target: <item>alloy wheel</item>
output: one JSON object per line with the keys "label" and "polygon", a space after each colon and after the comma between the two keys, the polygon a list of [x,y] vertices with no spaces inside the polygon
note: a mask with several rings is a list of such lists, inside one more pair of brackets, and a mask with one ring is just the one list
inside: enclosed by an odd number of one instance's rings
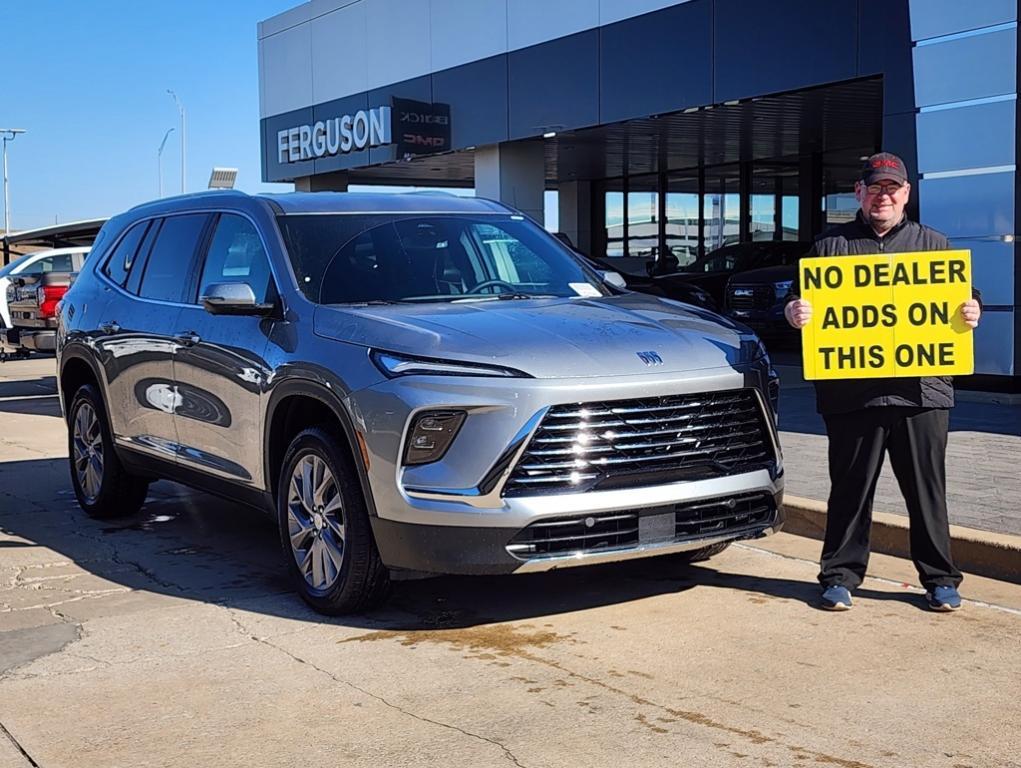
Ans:
{"label": "alloy wheel", "polygon": [[73,431],[73,461],[78,483],[87,503],[91,504],[95,502],[99,495],[103,480],[104,464],[104,451],[102,433],[99,418],[93,406],[87,402],[81,404],[75,415]]}
{"label": "alloy wheel", "polygon": [[291,474],[287,504],[288,532],[293,556],[307,584],[318,592],[329,589],[339,577],[345,553],[345,525],[343,503],[338,484],[327,462],[312,452],[300,457]]}

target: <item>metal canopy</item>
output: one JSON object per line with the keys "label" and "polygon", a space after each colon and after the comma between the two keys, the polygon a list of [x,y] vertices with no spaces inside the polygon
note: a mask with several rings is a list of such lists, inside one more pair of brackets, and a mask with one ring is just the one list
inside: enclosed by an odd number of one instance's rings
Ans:
{"label": "metal canopy", "polygon": [[[872,78],[637,119],[609,125],[560,133],[545,141],[547,183],[553,186],[562,181],[605,179],[745,161],[793,160],[818,151],[839,158],[843,153],[853,166],[861,149],[878,148],[881,142],[883,93],[881,78]],[[371,184],[389,183],[440,186],[472,186],[474,182],[474,154],[471,149],[349,171],[349,182]]]}
{"label": "metal canopy", "polygon": [[9,263],[11,253],[18,255],[43,248],[54,248],[84,246],[91,246],[98,232],[108,219],[100,218],[67,223],[12,233],[1,238],[4,264]]}

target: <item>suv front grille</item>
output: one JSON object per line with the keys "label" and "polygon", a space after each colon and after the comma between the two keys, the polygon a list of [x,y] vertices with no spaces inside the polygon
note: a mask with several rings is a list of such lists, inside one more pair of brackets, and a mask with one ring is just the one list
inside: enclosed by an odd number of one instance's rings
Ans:
{"label": "suv front grille", "polygon": [[732,285],[727,287],[726,305],[729,309],[741,311],[754,310],[768,310],[775,302],[775,290],[772,285]]}
{"label": "suv front grille", "polygon": [[505,485],[503,496],[641,487],[683,480],[695,480],[741,473],[768,466],[774,458],[764,414],[752,389],[553,406],[548,411]]}
{"label": "suv front grille", "polygon": [[556,518],[536,522],[521,530],[505,547],[511,555],[523,560],[561,555],[595,553],[608,550],[631,548],[646,544],[662,544],[732,536],[736,538],[754,535],[773,524],[776,516],[776,501],[769,493],[751,493],[728,497],[719,497],[635,510]]}
{"label": "suv front grille", "polygon": [[637,545],[639,538],[638,515],[629,511],[605,515],[572,517],[536,522],[519,532],[507,546],[507,550],[513,555],[527,559],[533,557],[578,552],[591,552]]}

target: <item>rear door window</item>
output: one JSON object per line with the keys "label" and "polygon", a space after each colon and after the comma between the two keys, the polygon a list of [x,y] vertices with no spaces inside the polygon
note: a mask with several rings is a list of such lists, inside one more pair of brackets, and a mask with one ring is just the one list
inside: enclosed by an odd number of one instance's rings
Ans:
{"label": "rear door window", "polygon": [[187,214],[167,217],[164,221],[147,259],[138,294],[143,298],[174,302],[183,302],[190,287],[193,263],[199,242],[208,218],[208,214]]}
{"label": "rear door window", "polygon": [[118,285],[123,287],[134,263],[141,243],[148,229],[150,222],[146,221],[131,226],[113,251],[103,268],[104,274],[112,281]]}

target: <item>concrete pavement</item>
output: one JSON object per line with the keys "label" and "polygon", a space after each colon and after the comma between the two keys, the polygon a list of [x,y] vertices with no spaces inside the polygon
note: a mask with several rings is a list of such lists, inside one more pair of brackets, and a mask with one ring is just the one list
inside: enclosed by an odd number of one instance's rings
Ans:
{"label": "concrete pavement", "polygon": [[397,583],[391,603],[368,616],[328,620],[309,612],[284,583],[273,526],[254,512],[161,482],[138,517],[114,523],[91,522],[78,511],[68,488],[63,425],[53,400],[35,397],[46,384],[44,360],[0,365],[0,766],[388,766],[601,766],[640,765],[765,766],[827,765],[848,768],[972,768],[1020,766],[1021,586],[972,577],[966,583],[967,606],[957,615],[926,612],[909,562],[878,555],[850,614],[830,614],[815,608],[817,541],[786,535],[734,547],[695,568],[658,560],[521,577],[432,579]]}

